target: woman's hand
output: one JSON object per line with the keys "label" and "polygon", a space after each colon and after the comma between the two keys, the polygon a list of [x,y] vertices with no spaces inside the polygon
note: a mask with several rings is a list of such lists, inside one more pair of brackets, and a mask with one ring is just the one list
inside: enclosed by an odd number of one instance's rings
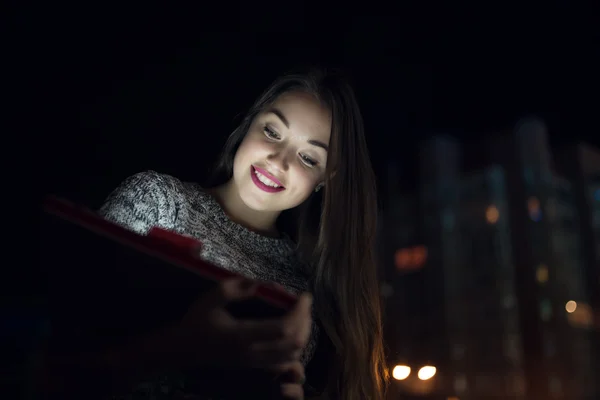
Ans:
{"label": "woman's hand", "polygon": [[285,372],[281,375],[277,379],[280,384],[279,389],[279,394],[282,399],[291,400],[300,400],[304,399],[304,395],[303,384],[305,380],[305,375],[304,366],[298,361],[286,365],[283,370]]}
{"label": "woman's hand", "polygon": [[[222,282],[215,290],[200,297],[190,308],[179,325],[175,329],[172,346],[183,366],[195,366],[237,368],[254,368],[267,369],[277,373],[286,372],[289,368],[290,363],[299,360],[301,353],[309,338],[311,330],[311,311],[312,297],[308,294],[301,295],[294,308],[281,318],[264,320],[237,320],[225,309],[228,303],[247,299],[254,296],[257,284],[245,279],[235,279]],[[296,371],[296,366],[289,371]]]}
{"label": "woman's hand", "polygon": [[[249,298],[254,295],[257,284],[242,279],[224,281],[214,290],[200,297],[190,308],[179,324],[156,331],[132,341],[123,349],[108,349],[99,352],[70,354],[55,354],[51,351],[47,352],[40,376],[47,375],[41,390],[48,393],[64,392],[62,398],[76,397],[89,387],[98,387],[98,398],[103,393],[127,387],[147,375],[173,367],[203,367],[211,369],[262,369],[277,374],[304,374],[302,366],[298,361],[311,332],[311,296],[307,294],[301,295],[294,308],[281,318],[265,320],[237,320],[225,309],[228,303]],[[298,399],[302,388],[297,382],[280,383],[282,392],[292,395],[284,398]],[[121,378],[110,380],[107,376]]]}

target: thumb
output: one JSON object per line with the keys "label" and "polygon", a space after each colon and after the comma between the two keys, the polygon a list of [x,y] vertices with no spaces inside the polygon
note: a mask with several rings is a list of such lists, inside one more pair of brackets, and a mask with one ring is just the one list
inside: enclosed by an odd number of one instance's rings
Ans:
{"label": "thumb", "polygon": [[218,287],[213,292],[211,298],[212,302],[216,305],[220,305],[224,306],[228,303],[247,299],[255,295],[258,283],[246,278],[240,277],[226,280],[220,283]]}

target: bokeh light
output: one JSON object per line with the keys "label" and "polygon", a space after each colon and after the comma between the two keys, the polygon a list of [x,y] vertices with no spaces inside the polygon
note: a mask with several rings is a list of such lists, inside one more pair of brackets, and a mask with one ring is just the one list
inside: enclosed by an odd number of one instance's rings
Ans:
{"label": "bokeh light", "polygon": [[427,380],[433,378],[435,375],[437,371],[436,367],[432,366],[424,366],[419,370],[418,375],[419,379],[423,380]]}
{"label": "bokeh light", "polygon": [[393,378],[397,380],[402,380],[407,379],[411,372],[411,367],[404,365],[396,365],[393,370],[392,373]]}

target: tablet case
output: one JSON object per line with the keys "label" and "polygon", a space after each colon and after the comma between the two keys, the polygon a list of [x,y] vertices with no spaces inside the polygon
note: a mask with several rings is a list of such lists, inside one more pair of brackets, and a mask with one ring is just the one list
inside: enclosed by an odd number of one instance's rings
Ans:
{"label": "tablet case", "polygon": [[[211,264],[200,258],[201,242],[160,228],[153,228],[148,235],[141,235],[106,220],[90,210],[58,197],[48,196],[43,203],[42,248],[40,259],[46,276],[52,333],[72,342],[79,334],[97,340],[99,345],[115,344],[128,338],[176,321],[183,316],[193,301],[224,279],[236,277],[235,273]],[[230,311],[238,318],[266,318],[280,316],[296,302],[295,296],[274,285],[263,283],[258,286],[256,298],[230,305]]]}

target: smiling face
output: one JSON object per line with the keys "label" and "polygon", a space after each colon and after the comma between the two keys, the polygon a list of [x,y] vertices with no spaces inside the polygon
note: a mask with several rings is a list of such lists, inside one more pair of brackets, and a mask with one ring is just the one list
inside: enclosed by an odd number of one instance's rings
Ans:
{"label": "smiling face", "polygon": [[276,212],[296,207],[308,198],[318,184],[324,180],[327,160],[327,154],[331,133],[331,114],[314,96],[303,92],[290,92],[282,95],[269,107],[255,117],[234,158],[233,175],[233,183],[245,205],[253,210]]}

